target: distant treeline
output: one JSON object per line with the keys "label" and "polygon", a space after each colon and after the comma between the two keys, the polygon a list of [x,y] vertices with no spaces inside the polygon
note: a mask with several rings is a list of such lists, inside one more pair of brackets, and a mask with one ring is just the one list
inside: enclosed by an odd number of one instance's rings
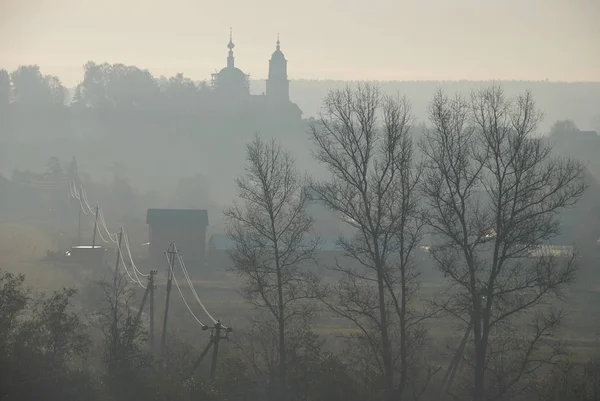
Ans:
{"label": "distant treeline", "polygon": [[[149,70],[124,64],[97,63],[90,61],[83,66],[83,75],[80,83],[74,88],[65,87],[58,76],[44,75],[37,65],[22,66],[11,72],[0,70],[0,109],[11,103],[41,106],[66,105],[93,108],[132,110],[158,110],[183,113],[214,114],[210,97],[210,84],[205,80],[198,80],[179,74],[172,77],[154,77]],[[546,115],[542,129],[546,131],[554,121],[571,118],[583,129],[598,129],[600,94],[600,83],[531,81],[503,81],[502,86],[509,95],[520,93],[527,89],[532,91],[540,107]],[[399,92],[411,99],[416,116],[420,119],[426,119],[427,105],[433,94],[439,87],[450,93],[468,93],[486,82],[465,81],[378,81],[379,86],[387,93]],[[298,104],[307,118],[318,114],[322,98],[331,89],[355,84],[359,81],[323,80],[310,80],[300,79],[290,81],[291,100]],[[265,92],[265,82],[261,80],[251,80],[251,92],[257,94]]]}
{"label": "distant treeline", "polygon": [[[39,66],[22,66],[11,72],[0,70],[0,171],[7,175],[15,168],[41,169],[51,156],[67,160],[75,155],[84,170],[98,180],[111,179],[114,164],[121,164],[137,189],[172,189],[180,178],[204,174],[217,203],[231,199],[233,178],[243,171],[241,160],[246,142],[257,130],[267,137],[275,137],[286,147],[294,150],[299,166],[315,173],[307,135],[308,121],[299,124],[275,122],[250,107],[245,109],[213,108],[210,84],[179,74],[172,77],[155,77],[147,70],[135,66],[89,62],[84,66],[81,82],[74,88],[66,88],[58,77],[43,74]],[[594,129],[600,132],[600,83],[563,83],[512,81],[501,83],[508,96],[530,89],[545,117],[539,131],[547,132],[556,120],[572,119],[580,129]],[[440,88],[449,93],[466,93],[484,84],[480,82],[379,82],[380,89],[388,94],[398,92],[410,99],[417,124],[427,119],[428,105],[435,91]],[[329,90],[357,83],[331,80],[291,80],[290,98],[300,106],[306,119],[318,115],[323,99]],[[264,92],[265,81],[251,81],[251,93]]]}
{"label": "distant treeline", "polygon": [[[121,64],[97,64],[90,62],[84,66],[84,77],[71,96],[58,77],[43,74],[38,66],[22,66],[10,73],[0,69],[0,170],[6,172],[16,168],[41,168],[48,158],[56,156],[67,160],[75,154],[88,172],[97,177],[109,173],[113,164],[120,163],[128,168],[138,187],[155,187],[171,180],[206,172],[216,166],[229,177],[237,174],[239,166],[235,162],[236,148],[241,152],[247,137],[258,131],[268,134],[279,132],[286,134],[303,132],[305,127],[296,127],[271,121],[250,107],[242,109],[214,108],[210,98],[210,88],[204,83],[198,84],[180,74],[169,78],[155,78],[146,70]],[[223,155],[232,156],[232,163],[223,164]]]}

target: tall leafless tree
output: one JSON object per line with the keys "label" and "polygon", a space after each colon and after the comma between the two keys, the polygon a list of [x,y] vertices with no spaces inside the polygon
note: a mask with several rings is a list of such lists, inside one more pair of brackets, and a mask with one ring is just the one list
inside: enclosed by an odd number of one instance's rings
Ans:
{"label": "tall leafless tree", "polygon": [[425,336],[425,331],[420,323],[423,317],[416,314],[412,302],[418,288],[417,275],[412,256],[420,240],[423,225],[419,216],[417,183],[422,172],[415,160],[410,132],[412,119],[409,102],[405,98],[381,95],[378,86],[366,84],[354,89],[348,88],[330,92],[324,102],[324,109],[319,121],[311,126],[311,137],[316,145],[315,158],[330,171],[330,179],[311,185],[317,198],[354,228],[355,236],[351,238],[340,238],[339,243],[347,256],[357,262],[357,267],[345,266],[338,263],[331,268],[342,274],[342,280],[327,287],[327,296],[322,299],[332,311],[352,322],[360,332],[359,338],[369,346],[383,379],[386,399],[401,399],[407,392],[411,360]]}
{"label": "tall leafless tree", "polygon": [[[432,254],[439,268],[449,280],[448,297],[445,307],[449,313],[469,326],[472,331],[472,355],[466,359],[473,372],[470,390],[475,401],[480,401],[512,396],[521,390],[524,376],[535,371],[555,354],[543,347],[560,323],[560,315],[539,307],[560,295],[575,276],[574,257],[560,258],[539,254],[539,245],[557,234],[559,227],[557,215],[561,209],[575,204],[584,190],[583,166],[578,162],[553,156],[551,148],[543,138],[534,135],[541,117],[530,92],[508,99],[501,88],[496,85],[474,92],[469,99],[458,96],[451,98],[439,91],[430,104],[430,125],[422,142],[427,164],[421,187],[427,200],[428,220],[434,240]],[[524,319],[518,319],[527,313],[532,332],[526,331]]]}
{"label": "tall leafless tree", "polygon": [[295,330],[305,327],[315,312],[314,303],[310,300],[315,296],[318,285],[317,276],[308,268],[314,259],[314,253],[319,241],[311,234],[313,221],[306,211],[308,199],[307,181],[299,172],[291,155],[273,140],[264,142],[258,135],[247,147],[246,176],[236,180],[241,202],[225,210],[225,216],[228,220],[228,233],[235,243],[235,248],[230,254],[235,272],[244,280],[243,294],[248,301],[263,311],[264,323],[271,323],[276,335],[277,351],[279,360],[277,372],[279,399],[286,400],[286,360],[287,342]]}

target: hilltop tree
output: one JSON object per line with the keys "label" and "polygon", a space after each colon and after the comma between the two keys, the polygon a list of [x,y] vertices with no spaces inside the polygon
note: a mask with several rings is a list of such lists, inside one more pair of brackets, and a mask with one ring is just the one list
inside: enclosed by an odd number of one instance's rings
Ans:
{"label": "hilltop tree", "polygon": [[550,130],[550,135],[553,136],[575,133],[580,131],[573,120],[568,119],[566,120],[556,121],[552,126]]}
{"label": "hilltop tree", "polygon": [[106,91],[107,82],[110,75],[111,67],[108,63],[98,64],[94,62],[90,61],[84,65],[84,77],[82,82],[77,87],[73,101],[73,105],[97,108],[107,107],[109,103]]}
{"label": "hilltop tree", "polygon": [[12,95],[10,76],[8,72],[4,69],[0,69],[0,110],[5,108],[9,105],[11,98],[11,93]]}
{"label": "hilltop tree", "polygon": [[416,365],[417,352],[427,334],[420,323],[424,317],[414,313],[413,302],[418,288],[417,273],[412,256],[421,236],[423,226],[418,208],[419,196],[416,185],[421,175],[420,167],[414,158],[410,130],[412,119],[409,102],[404,98],[381,95],[377,86],[359,85],[357,89],[335,90],[329,93],[324,102],[324,111],[319,121],[312,124],[310,134],[316,145],[315,158],[330,171],[331,178],[327,181],[313,183],[312,187],[317,199],[353,227],[356,236],[349,238],[340,238],[339,243],[347,255],[358,263],[361,268],[338,265],[329,267],[342,275],[341,281],[328,287],[324,292],[329,295],[322,299],[332,311],[354,324],[360,333],[356,338],[371,351],[369,358],[380,373],[385,400],[407,399],[409,390],[417,396],[422,393],[422,383],[417,384],[412,370]]}
{"label": "hilltop tree", "polygon": [[148,70],[142,70],[134,66],[129,66],[122,64],[115,64],[111,66],[110,73],[106,82],[106,96],[115,108],[122,109],[148,109],[155,108],[158,104],[160,96],[160,90],[156,81]]}
{"label": "hilltop tree", "polygon": [[21,66],[15,71],[11,73],[11,78],[15,103],[22,104],[42,106],[53,105],[64,106],[67,92],[61,82],[57,77],[49,75],[42,75],[39,66],[35,65]]}
{"label": "hilltop tree", "polygon": [[135,66],[130,66],[122,64],[97,64],[90,61],[84,67],[84,79],[77,87],[74,99],[74,104],[82,106],[96,108],[108,107],[126,110],[137,109],[146,109],[156,108],[160,100],[160,91],[158,83],[148,70],[142,70]]}
{"label": "hilltop tree", "polygon": [[548,312],[540,306],[560,295],[575,276],[574,257],[558,258],[547,255],[534,255],[540,244],[558,233],[557,212],[575,203],[584,191],[583,166],[574,160],[555,158],[544,139],[533,135],[541,117],[529,92],[512,99],[507,98],[500,87],[493,86],[473,93],[468,101],[459,96],[451,98],[439,91],[430,104],[430,125],[421,144],[427,163],[422,185],[428,208],[428,221],[434,240],[432,254],[439,268],[448,280],[447,298],[443,305],[449,314],[465,324],[472,335],[471,346],[464,352],[471,374],[467,386],[474,401],[514,397],[525,389],[524,377],[534,372],[557,355],[556,350],[548,341],[560,323],[560,314]]}
{"label": "hilltop tree", "polygon": [[182,73],[178,73],[173,77],[164,80],[161,86],[162,93],[166,107],[181,110],[192,110],[197,109],[201,94],[199,89],[190,78],[185,77]]}
{"label": "hilltop tree", "polygon": [[224,214],[228,221],[228,233],[235,242],[235,247],[230,255],[233,262],[232,268],[244,281],[242,293],[248,301],[262,312],[260,320],[255,323],[267,340],[275,344],[275,355],[279,361],[264,361],[268,366],[273,362],[277,368],[270,371],[269,375],[277,389],[276,400],[287,400],[288,353],[292,346],[291,342],[307,329],[307,325],[314,313],[314,306],[309,302],[315,295],[318,284],[317,277],[307,269],[307,263],[312,262],[318,241],[311,239],[312,219],[305,213],[309,195],[306,190],[306,181],[297,170],[292,156],[273,140],[265,142],[258,135],[247,147],[246,176],[236,180],[241,205],[237,203],[225,210]]}

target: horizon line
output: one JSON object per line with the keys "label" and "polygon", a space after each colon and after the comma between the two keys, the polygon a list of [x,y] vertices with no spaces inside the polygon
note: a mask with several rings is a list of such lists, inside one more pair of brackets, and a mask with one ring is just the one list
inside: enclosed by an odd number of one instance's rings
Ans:
{"label": "horizon line", "polygon": [[[577,81],[538,79],[539,80],[531,79],[438,79],[406,80],[398,79],[394,80],[368,79],[348,79],[326,78],[290,78],[289,81],[304,82],[320,82],[324,83],[329,82],[354,83],[376,83],[384,84],[407,83],[488,83],[496,82],[501,83],[534,83],[557,84],[600,84],[600,81]],[[194,79],[189,77],[193,83],[197,83],[208,82],[208,80]],[[249,81],[266,81],[268,78],[250,78]],[[79,84],[71,86],[64,85],[67,88],[76,88]]]}
{"label": "horizon line", "polygon": [[[450,79],[446,78],[408,79],[382,79],[372,78],[348,79],[328,77],[316,78],[298,77],[296,78],[289,78],[289,81],[322,82],[371,83],[469,83],[495,82],[516,83],[540,83],[563,84],[600,84],[600,80],[575,80],[557,79],[509,78],[487,78],[483,79],[467,78],[462,78]],[[135,67],[143,71],[149,71],[156,80],[164,75],[155,75],[152,70],[156,70],[156,67],[142,68],[136,65],[129,65],[128,66]],[[208,82],[210,79],[195,79],[188,75],[178,72],[171,76],[181,73],[187,78],[191,79],[194,82]],[[249,81],[266,81],[268,77],[253,77],[250,74]],[[20,64],[17,68],[24,66],[32,66],[37,65],[44,76],[43,66],[36,64]],[[0,66],[0,70],[3,69],[10,73],[14,70]],[[65,87],[75,87],[84,80],[82,78],[76,85],[65,85]],[[56,76],[59,80],[63,81],[60,76]],[[112,63],[115,64],[123,64],[121,63]]]}

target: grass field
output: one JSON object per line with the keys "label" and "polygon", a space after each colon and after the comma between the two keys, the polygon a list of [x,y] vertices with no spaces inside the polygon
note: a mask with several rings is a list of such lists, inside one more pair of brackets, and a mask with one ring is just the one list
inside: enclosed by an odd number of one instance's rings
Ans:
{"label": "grass field", "polygon": [[0,222],[0,269],[15,273],[22,273],[26,275],[28,285],[38,290],[51,291],[65,287],[74,287],[78,284],[73,276],[62,270],[50,268],[45,264],[40,262],[46,255],[47,250],[56,250],[60,243],[60,234],[51,231],[41,223],[31,222]]}
{"label": "grass field", "polygon": [[[66,287],[78,288],[82,290],[79,298],[81,302],[92,302],[87,291],[92,282],[109,272],[90,271],[82,267],[64,266],[42,262],[47,250],[58,250],[64,242],[59,232],[55,232],[40,223],[30,222],[0,223],[0,268],[7,271],[22,273],[26,275],[28,285],[38,290],[50,291]],[[561,335],[577,355],[586,356],[600,347],[599,335],[600,309],[600,286],[595,280],[582,280],[570,290],[568,300],[564,307],[567,314]],[[239,283],[231,274],[222,273],[213,276],[210,280],[193,279],[194,288],[214,316],[235,327],[245,326],[247,318],[252,311],[238,293]],[[174,284],[172,293],[170,327],[183,334],[183,338],[195,339],[204,335],[189,314]],[[336,335],[350,333],[353,329],[346,321],[323,313],[317,320],[314,328],[319,332]],[[431,333],[436,343],[443,344],[448,340],[462,335],[450,319],[444,319],[431,324]],[[164,305],[166,276],[164,270],[157,276],[156,307],[156,321],[161,322]],[[196,302],[185,280],[179,274],[178,279],[182,291],[196,315],[208,323],[207,319]],[[426,281],[422,283],[420,298],[430,299],[442,289],[439,282]],[[143,290],[137,289],[140,298]],[[195,276],[202,276],[198,271]]]}

